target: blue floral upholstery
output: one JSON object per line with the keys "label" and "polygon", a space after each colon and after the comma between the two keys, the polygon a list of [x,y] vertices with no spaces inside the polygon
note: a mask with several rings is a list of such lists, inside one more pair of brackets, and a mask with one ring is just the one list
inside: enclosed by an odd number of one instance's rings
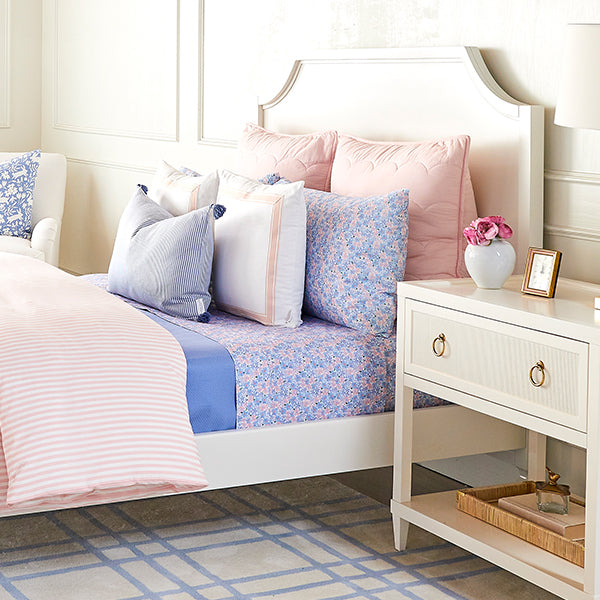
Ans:
{"label": "blue floral upholstery", "polygon": [[18,237],[27,239],[31,238],[32,219],[33,193],[40,160],[40,150],[34,150],[0,164],[0,235]]}

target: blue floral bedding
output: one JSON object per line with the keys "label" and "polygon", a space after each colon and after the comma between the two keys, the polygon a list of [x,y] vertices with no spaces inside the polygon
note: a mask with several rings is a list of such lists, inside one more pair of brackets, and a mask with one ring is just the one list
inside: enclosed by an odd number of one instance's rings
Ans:
{"label": "blue floral bedding", "polygon": [[[210,323],[196,322],[161,314],[162,318],[191,331],[196,331],[227,348],[235,364],[237,429],[385,412],[394,409],[395,351],[395,336],[387,337],[376,336],[307,316],[299,328],[270,327],[220,311],[212,310]],[[438,405],[443,401],[421,393],[415,393],[415,407]],[[85,278],[102,288],[106,285],[106,275],[90,275]]]}

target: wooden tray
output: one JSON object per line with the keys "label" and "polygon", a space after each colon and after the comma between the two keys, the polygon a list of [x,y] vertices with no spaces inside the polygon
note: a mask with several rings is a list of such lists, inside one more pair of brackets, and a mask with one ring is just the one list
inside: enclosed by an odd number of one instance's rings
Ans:
{"label": "wooden tray", "polygon": [[581,540],[575,541],[562,536],[533,522],[518,516],[497,506],[498,498],[531,493],[536,491],[535,481],[525,481],[512,484],[457,490],[457,508],[462,511],[516,536],[539,547],[563,558],[579,566],[584,567],[584,544]]}

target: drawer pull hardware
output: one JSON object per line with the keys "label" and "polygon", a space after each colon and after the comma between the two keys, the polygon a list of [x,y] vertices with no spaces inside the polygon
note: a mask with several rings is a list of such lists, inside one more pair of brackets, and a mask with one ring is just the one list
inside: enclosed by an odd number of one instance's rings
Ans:
{"label": "drawer pull hardware", "polygon": [[[544,384],[545,380],[545,368],[544,363],[540,360],[530,369],[529,374],[529,380],[531,384],[535,387],[540,387]],[[540,376],[539,379],[534,378],[534,374],[537,372]]]}
{"label": "drawer pull hardware", "polygon": [[[444,334],[441,333],[433,340],[432,347],[433,352],[436,357],[440,357],[444,354],[446,347],[446,339]],[[438,341],[441,346],[441,350],[438,350]]]}

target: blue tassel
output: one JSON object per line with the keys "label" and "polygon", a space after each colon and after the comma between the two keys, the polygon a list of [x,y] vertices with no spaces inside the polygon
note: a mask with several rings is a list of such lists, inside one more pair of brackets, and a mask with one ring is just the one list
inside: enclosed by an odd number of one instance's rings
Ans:
{"label": "blue tassel", "polygon": [[281,177],[279,173],[272,173],[265,175],[263,178],[259,179],[259,182],[265,184],[269,185],[273,185],[280,181]]}
{"label": "blue tassel", "polygon": [[199,322],[204,323],[208,323],[210,320],[210,316],[209,312],[205,312],[198,316],[196,320]]}
{"label": "blue tassel", "polygon": [[142,190],[147,196],[148,192],[148,187],[146,185],[142,184],[138,184],[138,187],[142,189]]}
{"label": "blue tassel", "polygon": [[214,204],[213,206],[213,210],[214,218],[218,219],[223,216],[223,215],[226,211],[226,207],[222,205],[218,204]]}

